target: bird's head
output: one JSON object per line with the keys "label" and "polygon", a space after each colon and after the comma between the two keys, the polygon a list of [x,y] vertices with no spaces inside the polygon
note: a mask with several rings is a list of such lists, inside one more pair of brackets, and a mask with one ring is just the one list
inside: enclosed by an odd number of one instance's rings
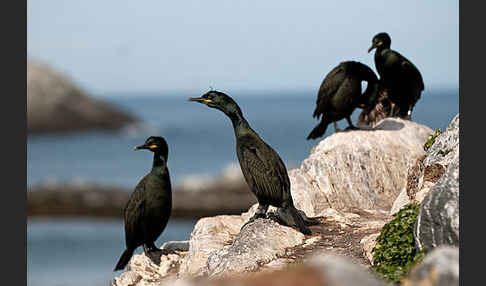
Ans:
{"label": "bird's head", "polygon": [[224,93],[218,91],[212,90],[199,97],[193,98],[189,98],[188,101],[192,101],[201,103],[206,105],[209,107],[218,109],[228,115],[239,114],[241,115],[241,111],[239,107],[235,101],[231,97]]}
{"label": "bird's head", "polygon": [[168,153],[168,146],[166,141],[163,137],[155,136],[151,136],[149,137],[148,137],[143,145],[137,146],[133,149],[136,150],[140,150],[144,149],[149,150],[155,153],[160,153],[164,159],[166,161],[167,161]]}
{"label": "bird's head", "polygon": [[379,33],[373,37],[372,41],[372,45],[368,50],[368,52],[371,52],[373,49],[378,48],[376,49],[386,48],[390,48],[391,43],[391,39],[389,35],[387,33],[383,32],[381,33]]}

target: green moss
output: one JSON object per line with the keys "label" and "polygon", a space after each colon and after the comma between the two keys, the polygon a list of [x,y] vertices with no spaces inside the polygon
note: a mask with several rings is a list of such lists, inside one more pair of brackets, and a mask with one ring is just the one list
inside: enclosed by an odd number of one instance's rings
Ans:
{"label": "green moss", "polygon": [[433,144],[434,144],[435,140],[442,132],[440,129],[436,129],[431,135],[429,135],[428,139],[424,145],[423,147],[426,152]]}
{"label": "green moss", "polygon": [[408,204],[395,214],[393,219],[383,227],[373,250],[374,254],[373,259],[374,264],[373,269],[381,276],[387,280],[396,283],[400,282],[401,278],[408,273],[412,266],[416,264],[424,255],[424,252],[419,252],[415,245],[413,233],[415,222],[419,209],[419,204]]}

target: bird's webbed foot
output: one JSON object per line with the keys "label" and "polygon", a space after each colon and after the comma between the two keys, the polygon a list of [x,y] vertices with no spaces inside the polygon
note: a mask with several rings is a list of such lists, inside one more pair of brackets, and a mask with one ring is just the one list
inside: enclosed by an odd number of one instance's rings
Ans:
{"label": "bird's webbed foot", "polygon": [[256,213],[244,224],[243,225],[240,229],[240,232],[246,225],[251,223],[257,219],[262,218],[266,218],[265,214],[257,213]]}
{"label": "bird's webbed foot", "polygon": [[360,130],[362,129],[353,125],[351,125],[349,126],[345,129],[345,131],[354,130]]}
{"label": "bird's webbed foot", "polygon": [[261,218],[266,218],[266,212],[269,206],[267,205],[259,205],[255,213],[240,229],[240,231],[248,224],[252,223],[255,220]]}
{"label": "bird's webbed foot", "polygon": [[350,116],[346,117],[347,123],[348,121],[348,126],[345,130],[345,131],[352,130],[359,130],[361,129],[357,127],[353,125],[353,124],[350,117],[348,117]]}
{"label": "bird's webbed foot", "polygon": [[143,246],[145,255],[155,264],[158,265],[160,265],[161,257],[163,255],[167,255],[169,252],[166,250],[157,248],[153,243],[148,245],[144,244]]}
{"label": "bird's webbed foot", "polygon": [[268,220],[269,219],[272,220],[277,223],[283,225],[285,225],[285,223],[277,214],[273,212],[268,212],[266,216]]}

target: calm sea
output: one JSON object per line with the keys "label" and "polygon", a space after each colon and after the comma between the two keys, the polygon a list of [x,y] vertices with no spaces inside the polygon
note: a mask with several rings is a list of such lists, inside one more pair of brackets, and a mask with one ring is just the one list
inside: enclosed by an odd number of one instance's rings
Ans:
{"label": "calm sea", "polygon": [[[116,276],[120,275],[121,271],[113,272],[113,269],[124,249],[124,234],[123,221],[119,219],[72,218],[36,218],[28,220],[27,229],[27,284],[31,286],[59,286],[63,285],[76,286],[108,286],[110,280]],[[156,245],[160,246],[163,242],[173,240],[188,240],[196,220],[186,220],[174,219],[169,221],[166,231],[158,238]],[[143,252],[141,246],[135,253]]]}
{"label": "calm sea", "polygon": [[[216,175],[229,164],[236,162],[235,143],[231,122],[220,112],[195,103],[186,102],[188,97],[198,96],[193,94],[140,94],[122,96],[104,95],[100,98],[135,114],[143,121],[140,127],[111,132],[86,132],[58,135],[29,136],[27,146],[27,179],[29,185],[50,182],[96,183],[106,185],[116,185],[131,189],[151,167],[152,155],[148,152],[132,150],[134,146],[142,144],[149,135],[160,135],[165,137],[169,145],[169,167],[174,184],[178,184],[186,177],[196,175]],[[115,273],[111,272],[124,247],[123,222],[118,220],[67,218],[37,218],[28,220],[27,232],[28,270],[28,286],[53,285],[107,285]],[[289,167],[297,166],[308,156],[310,149],[319,141],[306,141],[306,136],[318,122],[311,116],[315,106],[315,91],[302,92],[267,92],[246,94],[242,92],[232,93],[250,124],[268,144],[274,147]],[[450,121],[459,111],[458,89],[431,89],[424,92],[414,111],[413,120],[435,129],[445,129]],[[166,230],[159,239],[157,245],[169,240],[187,240],[195,222],[190,220],[171,220]],[[325,136],[335,131],[330,125]],[[354,123],[360,111],[356,111],[352,117]],[[344,128],[347,124],[344,119],[338,124]]]}
{"label": "calm sea", "polygon": [[[164,96],[151,95],[123,96],[104,96],[102,99],[112,103],[138,116],[142,121],[140,128],[127,128],[121,131],[107,132],[86,132],[49,136],[29,136],[27,144],[27,180],[29,185],[45,182],[73,181],[77,183],[92,182],[107,185],[116,185],[132,188],[151,167],[152,154],[147,151],[133,151],[134,146],[142,144],[146,138],[152,135],[160,135],[165,137],[169,146],[169,166],[172,180],[176,184],[189,175],[214,175],[233,162],[237,162],[235,151],[235,140],[230,120],[221,112],[187,100],[192,94],[181,94]],[[319,141],[306,141],[306,136],[318,122],[311,116],[315,106],[315,92],[296,94],[278,94],[269,92],[260,94],[233,94],[248,121],[261,137],[277,151],[289,167],[296,166],[308,156],[310,149]],[[413,120],[433,128],[445,128],[454,115],[458,113],[458,89],[439,89],[425,92],[414,110]],[[326,136],[335,132],[331,124],[326,132]],[[337,123],[343,128],[347,126],[346,120]],[[359,113],[358,109],[353,115],[354,123]]]}

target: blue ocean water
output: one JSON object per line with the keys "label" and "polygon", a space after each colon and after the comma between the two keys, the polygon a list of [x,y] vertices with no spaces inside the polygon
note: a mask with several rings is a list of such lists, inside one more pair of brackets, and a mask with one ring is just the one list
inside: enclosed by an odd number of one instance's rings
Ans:
{"label": "blue ocean water", "polygon": [[[131,112],[142,120],[141,127],[112,132],[84,132],[60,135],[29,136],[27,144],[27,179],[29,185],[50,181],[93,182],[105,185],[117,185],[131,189],[151,167],[152,156],[149,152],[132,150],[135,145],[142,144],[149,135],[162,135],[167,139],[169,146],[169,166],[172,180],[176,184],[188,175],[216,175],[229,164],[236,161],[235,142],[231,122],[220,112],[195,103],[186,102],[188,97],[198,96],[193,94],[143,94],[118,96],[104,94],[103,99]],[[108,285],[108,281],[116,275],[112,270],[123,249],[124,242],[123,221],[119,219],[55,218],[29,218],[27,228],[27,277],[29,286],[60,285],[72,286],[83,285]],[[247,94],[239,91],[231,94],[241,107],[248,121],[264,140],[274,147],[289,167],[298,166],[308,155],[310,150],[318,141],[306,141],[306,136],[318,122],[311,116],[315,106],[315,91],[289,93],[267,92]],[[450,121],[459,111],[458,89],[434,89],[424,92],[414,111],[413,120],[435,129],[445,129]],[[172,219],[156,244],[160,245],[167,240],[187,240],[195,221]],[[334,133],[334,128],[330,125],[325,136]],[[360,111],[355,111],[351,119],[355,122]],[[347,127],[345,120],[338,123],[341,127]]]}
{"label": "blue ocean water", "polygon": [[[235,140],[230,120],[222,113],[199,104],[187,101],[187,97],[198,96],[193,94],[141,94],[143,95],[103,96],[103,100],[110,102],[136,115],[142,122],[141,128],[128,128],[121,131],[104,132],[100,131],[55,135],[29,136],[27,144],[27,183],[30,185],[48,181],[62,181],[93,182],[106,185],[118,185],[131,189],[151,167],[152,154],[147,151],[133,151],[133,147],[143,143],[148,136],[160,135],[165,137],[169,145],[169,166],[172,180],[176,184],[189,175],[215,175],[232,162],[237,162],[235,151]],[[236,92],[231,94],[241,107],[247,120],[260,136],[278,152],[288,167],[298,166],[308,155],[310,150],[318,141],[307,141],[305,138],[318,121],[312,118],[316,96],[314,90],[305,92],[266,92],[246,94],[242,92]],[[413,120],[431,127],[444,129],[459,110],[458,89],[434,89],[424,92],[414,111]],[[326,136],[335,132],[331,124],[326,132]],[[352,117],[355,122],[360,110],[356,110]],[[346,120],[342,120],[338,124],[343,127],[347,126]]]}
{"label": "blue ocean water", "polygon": [[[27,285],[32,286],[83,286],[87,285],[98,286],[107,286],[112,278],[122,273],[112,271],[125,247],[123,221],[119,219],[71,218],[56,218],[44,217],[28,219],[27,230]],[[163,242],[173,240],[188,240],[196,220],[171,219],[166,228],[155,244],[159,247]],[[136,253],[144,252],[140,246]]]}

